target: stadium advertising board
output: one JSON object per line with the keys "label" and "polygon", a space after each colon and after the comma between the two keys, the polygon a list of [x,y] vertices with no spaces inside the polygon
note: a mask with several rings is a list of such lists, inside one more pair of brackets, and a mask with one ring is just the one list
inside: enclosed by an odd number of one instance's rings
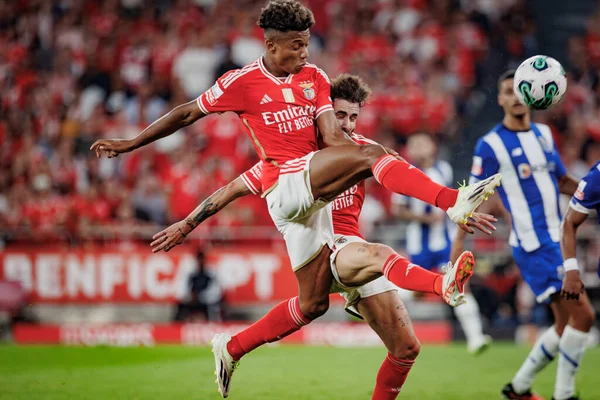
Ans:
{"label": "stadium advertising board", "polygon": [[[102,345],[119,347],[142,346],[150,347],[161,344],[180,344],[190,346],[207,346],[215,333],[222,332],[233,334],[247,328],[248,324],[238,323],[200,323],[196,324],[120,324],[98,325],[43,325],[17,324],[12,331],[16,344],[54,344],[84,346],[97,346]],[[381,346],[381,341],[366,323],[355,322],[323,323],[316,322],[308,325],[282,340],[283,343],[325,345],[341,347],[352,346]],[[446,343],[450,341],[452,332],[450,325],[446,322],[416,322],[413,327],[421,343]]]}
{"label": "stadium advertising board", "polygon": [[[37,247],[7,248],[0,253],[0,280],[19,282],[29,295],[28,301],[33,304],[46,303],[86,303],[107,302],[124,303],[147,302],[174,302],[183,297],[187,290],[188,277],[196,270],[195,254],[188,248],[182,247],[167,253],[152,254],[148,247],[121,248],[117,246],[86,250],[78,250]],[[248,249],[236,247],[212,249],[207,255],[207,265],[214,273],[225,293],[227,302],[236,305],[280,301],[297,295],[297,284],[285,252],[269,249]]]}

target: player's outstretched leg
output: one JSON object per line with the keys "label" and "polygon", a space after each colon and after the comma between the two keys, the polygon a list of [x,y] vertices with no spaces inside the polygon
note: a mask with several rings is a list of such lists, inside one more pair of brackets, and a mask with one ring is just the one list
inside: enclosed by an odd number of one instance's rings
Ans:
{"label": "player's outstretched leg", "polygon": [[388,352],[378,372],[372,400],[392,400],[397,398],[418,355],[420,350],[420,344],[416,336],[408,313],[396,290],[380,293],[369,297],[361,298],[356,306],[360,313],[385,344]]}
{"label": "player's outstretched leg", "polygon": [[560,337],[568,321],[569,317],[568,312],[563,308],[559,306],[558,299],[558,295],[554,295],[551,305],[555,321],[555,325],[547,329],[538,339],[527,357],[511,381],[502,390],[502,394],[505,399],[543,400],[542,397],[532,392],[531,389],[533,382],[538,373],[544,369],[558,355]]}
{"label": "player's outstretched leg", "polygon": [[497,174],[483,181],[456,190],[437,184],[421,171],[405,161],[386,153],[382,146],[376,145],[353,146],[349,145],[326,148],[316,153],[310,162],[310,178],[312,191],[314,198],[322,198],[332,200],[338,195],[364,179],[374,176],[378,182],[388,189],[396,193],[416,198],[429,204],[437,206],[447,212],[452,221],[458,224],[464,224],[476,209],[494,190],[500,184],[501,176]]}
{"label": "player's outstretched leg", "polygon": [[575,396],[575,379],[585,351],[588,342],[589,332],[594,323],[595,317],[595,313],[592,307],[588,295],[584,292],[580,294],[579,299],[569,299],[561,298],[558,300],[560,307],[566,309],[570,318],[569,323],[565,328],[560,338],[558,345],[559,353],[556,377],[555,389],[553,399],[560,400],[576,400],[579,398]]}
{"label": "player's outstretched leg", "polygon": [[362,285],[372,281],[383,275],[390,281],[402,289],[426,293],[434,293],[440,295],[446,303],[454,307],[464,303],[464,286],[472,275],[475,263],[473,255],[469,252],[462,253],[454,264],[449,263],[448,272],[444,275],[432,272],[412,263],[407,259],[399,255],[391,248],[381,244],[354,242],[344,246],[343,250],[335,255],[335,264],[344,267],[335,269],[342,284],[349,287]]}
{"label": "player's outstretched leg", "polygon": [[295,272],[299,285],[299,296],[287,300],[277,305],[265,316],[246,329],[233,336],[225,334],[216,334],[212,341],[215,364],[216,381],[220,394],[225,398],[229,395],[231,377],[236,368],[241,357],[263,344],[278,341],[294,332],[326,312],[329,304],[329,289],[332,279],[329,259],[332,251],[325,246],[313,261]]}

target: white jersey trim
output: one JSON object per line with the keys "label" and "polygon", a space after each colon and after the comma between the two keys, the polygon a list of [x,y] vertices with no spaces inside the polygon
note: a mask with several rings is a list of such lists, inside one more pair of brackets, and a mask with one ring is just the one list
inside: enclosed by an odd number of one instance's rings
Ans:
{"label": "white jersey trim", "polygon": [[328,104],[319,108],[316,113],[314,118],[315,120],[319,118],[319,116],[328,111],[333,111],[333,107],[329,104]]}
{"label": "white jersey trim", "polygon": [[261,72],[268,78],[273,81],[276,85],[281,85],[282,83],[279,79],[269,72],[264,65],[263,61],[261,56],[258,60],[258,64]]}
{"label": "white jersey trim", "polygon": [[202,96],[205,94],[201,94],[196,100],[197,104],[199,108],[203,113],[207,115],[211,113],[204,107],[204,106],[202,102]]}
{"label": "white jersey trim", "polygon": [[569,203],[569,207],[573,209],[575,211],[579,212],[583,214],[588,214],[592,211],[579,203],[577,202],[570,201]]}
{"label": "white jersey trim", "polygon": [[241,178],[244,183],[251,192],[256,195],[260,193],[258,190],[251,181],[247,178],[245,173],[239,176],[241,177]]}

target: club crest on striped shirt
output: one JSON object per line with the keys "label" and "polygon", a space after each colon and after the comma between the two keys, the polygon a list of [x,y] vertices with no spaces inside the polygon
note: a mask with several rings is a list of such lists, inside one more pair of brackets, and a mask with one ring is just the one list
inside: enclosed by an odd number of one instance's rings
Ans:
{"label": "club crest on striped shirt", "polygon": [[302,82],[298,85],[303,88],[303,92],[305,97],[307,100],[311,100],[315,98],[315,92],[313,88],[311,87],[315,84],[311,82]]}

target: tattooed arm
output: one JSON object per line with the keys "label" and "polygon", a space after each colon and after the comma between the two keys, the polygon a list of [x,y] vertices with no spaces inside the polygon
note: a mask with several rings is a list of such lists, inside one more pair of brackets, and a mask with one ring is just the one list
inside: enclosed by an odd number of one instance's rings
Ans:
{"label": "tattooed arm", "polygon": [[151,243],[152,251],[155,253],[163,250],[167,252],[172,248],[182,243],[187,235],[199,225],[207,219],[221,210],[231,202],[238,198],[245,196],[252,193],[239,176],[234,180],[225,186],[220,188],[205,200],[183,220],[179,221],[153,236],[153,242]]}

